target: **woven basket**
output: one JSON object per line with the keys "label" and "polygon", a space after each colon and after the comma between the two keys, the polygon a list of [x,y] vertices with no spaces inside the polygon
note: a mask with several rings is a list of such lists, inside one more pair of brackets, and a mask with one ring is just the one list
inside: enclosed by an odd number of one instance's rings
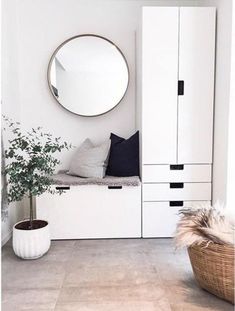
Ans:
{"label": "woven basket", "polygon": [[189,255],[194,274],[197,281],[202,288],[215,295],[234,304],[234,247],[225,245],[210,243],[206,248],[206,244],[197,245],[189,247],[188,250]]}

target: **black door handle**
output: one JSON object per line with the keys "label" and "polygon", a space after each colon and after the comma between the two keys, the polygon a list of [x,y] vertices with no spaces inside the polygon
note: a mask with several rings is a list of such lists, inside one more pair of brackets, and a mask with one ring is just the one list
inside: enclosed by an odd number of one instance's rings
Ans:
{"label": "black door handle", "polygon": [[184,188],[184,183],[170,183],[170,188]]}
{"label": "black door handle", "polygon": [[122,189],[122,186],[108,186],[108,189]]}
{"label": "black door handle", "polygon": [[184,170],[184,165],[182,164],[172,164],[174,165],[170,165],[170,170]]}
{"label": "black door handle", "polygon": [[185,202],[181,201],[170,201],[169,204],[170,207],[181,206],[183,206],[183,203]]}
{"label": "black door handle", "polygon": [[183,80],[179,80],[178,83],[178,95],[181,95],[179,96],[184,95],[184,81]]}
{"label": "black door handle", "polygon": [[70,186],[56,186],[56,188],[55,186],[56,190],[70,190]]}

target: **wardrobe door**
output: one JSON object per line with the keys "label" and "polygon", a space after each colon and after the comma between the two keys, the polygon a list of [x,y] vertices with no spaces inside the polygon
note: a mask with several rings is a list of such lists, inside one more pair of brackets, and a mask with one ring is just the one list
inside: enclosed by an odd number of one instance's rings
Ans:
{"label": "wardrobe door", "polygon": [[214,72],[215,38],[215,19],[216,13],[215,8],[188,8],[180,8],[179,45],[179,80],[184,81],[184,94],[179,96],[178,101],[178,163],[212,163],[213,118]]}
{"label": "wardrobe door", "polygon": [[178,18],[179,8],[171,8],[145,7],[143,10],[142,29],[142,120],[143,134],[142,138],[143,146],[143,164],[171,164],[176,163],[177,147],[177,91],[178,69]]}

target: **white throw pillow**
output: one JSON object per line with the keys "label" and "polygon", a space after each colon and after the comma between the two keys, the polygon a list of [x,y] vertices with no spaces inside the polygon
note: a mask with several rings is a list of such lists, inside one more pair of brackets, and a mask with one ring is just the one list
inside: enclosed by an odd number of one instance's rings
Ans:
{"label": "white throw pillow", "polygon": [[70,164],[68,174],[83,177],[87,177],[104,178],[107,166],[107,165],[111,141],[109,140],[95,147],[90,140],[91,139],[86,139],[77,150]]}

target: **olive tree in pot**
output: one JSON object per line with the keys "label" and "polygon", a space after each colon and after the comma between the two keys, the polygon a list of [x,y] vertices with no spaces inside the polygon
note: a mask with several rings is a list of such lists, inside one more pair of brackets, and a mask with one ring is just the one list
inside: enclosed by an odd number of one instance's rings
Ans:
{"label": "olive tree in pot", "polygon": [[53,194],[64,192],[60,190],[54,190],[52,176],[56,167],[61,162],[55,156],[55,152],[60,152],[64,149],[70,150],[71,146],[67,143],[62,141],[60,137],[53,138],[51,134],[42,132],[42,127],[33,128],[29,131],[23,133],[20,128],[20,123],[15,123],[6,117],[4,117],[5,122],[12,133],[12,139],[9,140],[9,146],[5,151],[5,157],[8,163],[5,168],[5,173],[7,177],[8,189],[8,202],[21,201],[24,197],[28,197],[30,209],[29,214],[29,219],[16,223],[13,227],[13,248],[16,255],[25,259],[35,259],[40,257],[48,251],[50,246],[49,223],[45,220],[38,220],[34,218],[33,197],[38,196],[46,192]]}

